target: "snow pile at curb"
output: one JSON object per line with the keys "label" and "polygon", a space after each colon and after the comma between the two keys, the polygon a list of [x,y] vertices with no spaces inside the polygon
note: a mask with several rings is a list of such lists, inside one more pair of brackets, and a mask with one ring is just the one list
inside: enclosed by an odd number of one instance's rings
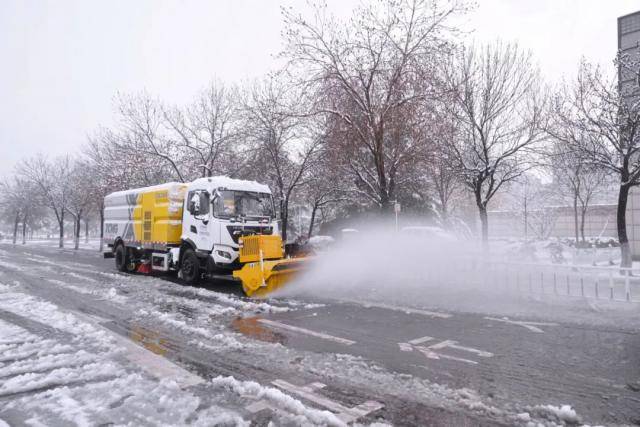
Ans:
{"label": "snow pile at curb", "polygon": [[540,405],[535,408],[554,415],[560,420],[569,423],[577,424],[580,423],[580,418],[574,409],[569,405],[553,406],[555,405]]}
{"label": "snow pile at curb", "polygon": [[232,391],[241,396],[249,396],[257,400],[262,399],[266,400],[271,404],[281,409],[298,416],[296,421],[303,425],[311,423],[316,425],[339,426],[346,426],[346,424],[329,411],[313,409],[306,406],[301,402],[297,400],[277,389],[269,387],[265,387],[253,381],[239,381],[232,377],[225,377],[219,376],[211,380],[211,383],[214,388],[222,388]]}

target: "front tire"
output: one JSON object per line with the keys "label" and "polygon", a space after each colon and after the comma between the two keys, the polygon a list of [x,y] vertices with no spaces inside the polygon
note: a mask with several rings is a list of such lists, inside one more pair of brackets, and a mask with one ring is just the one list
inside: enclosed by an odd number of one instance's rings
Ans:
{"label": "front tire", "polygon": [[114,257],[117,270],[121,272],[128,272],[128,267],[129,261],[128,252],[123,244],[118,244],[115,251]]}
{"label": "front tire", "polygon": [[199,283],[201,275],[200,266],[200,262],[195,252],[191,249],[187,249],[183,255],[180,268],[183,281],[190,285],[196,285]]}

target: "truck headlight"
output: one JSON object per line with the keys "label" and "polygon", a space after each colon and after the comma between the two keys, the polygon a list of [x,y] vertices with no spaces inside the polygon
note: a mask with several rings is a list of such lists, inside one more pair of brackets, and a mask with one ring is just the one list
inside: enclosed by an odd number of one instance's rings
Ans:
{"label": "truck headlight", "polygon": [[216,251],[218,255],[227,259],[231,260],[231,255],[230,253],[225,251],[218,250]]}

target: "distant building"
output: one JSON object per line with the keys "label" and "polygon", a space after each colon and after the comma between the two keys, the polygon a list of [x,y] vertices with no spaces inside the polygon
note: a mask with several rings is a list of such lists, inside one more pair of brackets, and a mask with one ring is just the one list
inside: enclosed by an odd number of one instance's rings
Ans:
{"label": "distant building", "polygon": [[[511,210],[499,211],[489,211],[489,233],[492,238],[521,238],[526,237],[530,239],[559,238],[573,239],[575,235],[574,210],[572,206],[550,206],[540,209],[533,209],[528,212],[527,225],[525,230],[524,212]],[[586,239],[596,239],[607,240],[611,238],[617,239],[616,222],[616,204],[594,204],[589,207],[585,216],[584,233]]]}
{"label": "distant building", "polygon": [[[618,20],[618,50],[624,54],[637,58],[640,44],[640,11],[617,18]],[[627,231],[629,239],[632,256],[633,260],[640,260],[640,188],[634,188],[631,191],[627,208]],[[619,87],[621,91],[628,85],[638,84],[632,73],[627,72],[619,67],[618,74]]]}

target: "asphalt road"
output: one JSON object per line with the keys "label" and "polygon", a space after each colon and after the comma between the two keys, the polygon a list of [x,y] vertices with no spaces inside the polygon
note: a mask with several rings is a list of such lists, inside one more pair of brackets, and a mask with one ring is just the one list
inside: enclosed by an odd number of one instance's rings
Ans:
{"label": "asphalt road", "polygon": [[[198,290],[176,284],[170,277],[155,279],[145,288],[118,285],[123,277],[114,273],[113,262],[88,251],[58,250],[50,247],[0,245],[0,283],[17,283],[24,292],[72,311],[85,314],[113,332],[208,380],[221,375],[278,387],[286,393],[314,407],[330,410],[348,420],[363,423],[384,422],[396,425],[525,425],[529,418],[538,421],[614,425],[640,424],[640,326],[622,323],[618,325],[565,321],[533,316],[526,318],[510,317],[489,313],[467,313],[426,307],[388,306],[382,303],[304,299],[272,301],[274,307],[290,307],[286,310],[262,310],[250,307],[238,314],[216,317],[216,328],[257,345],[213,352],[208,347],[195,345],[190,331],[139,313],[143,309],[127,304],[126,297],[156,306],[159,313],[179,312],[194,327],[207,328],[204,313],[209,303],[220,302],[219,292],[227,296],[229,305],[247,302],[233,285],[210,283]],[[38,322],[0,309],[0,319],[44,336],[57,333]],[[246,412],[255,425],[266,425],[271,418],[269,404],[255,402],[246,405]],[[95,287],[113,288],[123,299],[101,297],[99,291],[82,292],[83,276]],[[553,415],[544,405],[559,406],[570,404],[580,419]],[[13,422],[19,422],[19,414],[13,414]],[[0,398],[0,405],[12,397]]]}

